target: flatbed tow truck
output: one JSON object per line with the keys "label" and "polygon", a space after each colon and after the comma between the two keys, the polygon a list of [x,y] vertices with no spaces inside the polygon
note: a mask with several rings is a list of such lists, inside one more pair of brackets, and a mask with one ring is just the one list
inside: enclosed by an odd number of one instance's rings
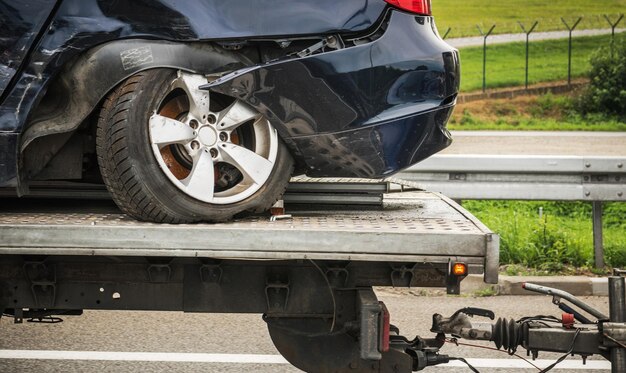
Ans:
{"label": "flatbed tow truck", "polygon": [[[136,310],[262,314],[276,348],[293,365],[307,372],[410,372],[457,359],[438,352],[448,337],[491,341],[512,353],[521,345],[535,355],[540,351],[559,351],[586,356],[598,353],[612,360],[614,372],[626,372],[625,335],[624,277],[611,277],[611,311],[609,317],[564,292],[527,284],[527,289],[547,293],[569,314],[561,320],[530,317],[522,320],[499,319],[493,323],[474,321],[473,315],[496,319],[492,311],[465,307],[447,319],[439,314],[432,317],[433,338],[405,338],[389,321],[389,312],[373,291],[374,286],[446,288],[449,294],[459,294],[461,280],[469,274],[483,274],[485,283],[498,283],[499,237],[458,204],[441,194],[420,190],[413,184],[397,180],[379,182],[294,180],[285,197],[289,215],[240,217],[232,222],[216,224],[171,225],[138,222],[120,213],[111,202],[94,200],[107,194],[96,186],[58,185],[32,191],[38,197],[84,197],[90,200],[1,200],[0,223],[0,310],[20,323],[24,318],[53,322],[60,316],[81,314],[84,309],[113,310]],[[572,307],[578,307],[598,320],[590,320]],[[422,315],[416,315],[416,322],[431,322]]]}

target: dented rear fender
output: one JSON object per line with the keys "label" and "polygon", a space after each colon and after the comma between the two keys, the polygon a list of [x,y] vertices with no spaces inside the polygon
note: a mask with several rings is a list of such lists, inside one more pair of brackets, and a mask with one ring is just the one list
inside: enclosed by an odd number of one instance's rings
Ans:
{"label": "dented rear fender", "polygon": [[432,17],[417,16],[392,10],[384,35],[369,43],[299,58],[293,58],[256,66],[233,72],[202,87],[244,100],[269,118],[295,153],[307,165],[307,174],[314,176],[337,176],[380,177],[395,173],[448,146],[451,141],[445,126],[456,101],[460,82],[460,72],[458,52],[439,37]]}

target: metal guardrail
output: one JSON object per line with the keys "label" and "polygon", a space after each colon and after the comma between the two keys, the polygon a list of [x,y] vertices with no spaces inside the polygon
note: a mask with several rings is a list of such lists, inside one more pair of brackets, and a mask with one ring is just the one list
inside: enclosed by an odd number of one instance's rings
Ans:
{"label": "metal guardrail", "polygon": [[503,199],[526,200],[583,201],[626,201],[626,157],[541,156],[511,155],[436,155],[406,170],[396,177],[415,182],[425,189],[440,192],[453,199]]}
{"label": "metal guardrail", "polygon": [[602,202],[619,201],[626,202],[626,157],[496,155],[436,155],[402,172],[397,177],[418,183],[421,188],[442,193],[455,200],[472,199],[524,200],[577,201],[589,201],[593,203],[593,227],[595,264],[597,268],[604,268],[604,258],[602,236]]}

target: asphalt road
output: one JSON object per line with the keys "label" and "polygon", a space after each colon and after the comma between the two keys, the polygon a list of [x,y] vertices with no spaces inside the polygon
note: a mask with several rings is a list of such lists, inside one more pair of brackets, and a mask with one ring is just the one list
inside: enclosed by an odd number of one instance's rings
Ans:
{"label": "asphalt road", "polygon": [[[299,371],[284,362],[271,343],[264,324],[259,315],[205,314],[188,314],[168,312],[86,311],[82,317],[67,317],[61,324],[13,324],[11,319],[4,317],[0,322],[0,372],[153,372],[157,371],[180,372],[295,372]],[[387,304],[393,321],[405,336],[432,336],[428,331],[432,313],[440,313],[448,316],[461,307],[472,306],[496,310],[497,316],[518,318],[524,316],[542,314],[560,315],[559,309],[552,305],[549,297],[535,296],[506,296],[478,298],[445,296],[422,296],[416,291],[389,289],[379,289],[378,296]],[[524,361],[504,353],[485,349],[446,345],[441,353],[471,358],[480,372],[533,372],[535,368],[497,368],[502,365],[513,364],[525,366]],[[609,363],[597,358],[584,368],[571,356],[565,362],[578,365],[580,369],[558,369],[557,372],[607,371]],[[602,311],[608,310],[608,299],[604,297],[589,297],[584,299]],[[468,368],[452,367],[435,367],[425,371],[469,372]],[[546,353],[539,356],[540,361],[555,360],[559,355]],[[28,359],[17,359],[18,350],[24,350],[33,355]],[[43,350],[53,350],[49,355],[57,360],[42,359]],[[72,356],[68,351],[89,351]],[[214,362],[187,362],[197,360]]]}

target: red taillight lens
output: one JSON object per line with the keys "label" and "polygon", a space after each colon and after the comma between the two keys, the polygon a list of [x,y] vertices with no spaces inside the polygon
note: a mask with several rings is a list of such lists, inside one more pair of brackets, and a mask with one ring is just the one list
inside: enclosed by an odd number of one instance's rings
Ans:
{"label": "red taillight lens", "polygon": [[431,7],[431,0],[384,0],[388,3],[394,6],[407,11],[418,14],[430,16],[432,14]]}
{"label": "red taillight lens", "polygon": [[390,348],[390,314],[386,306],[383,302],[379,302],[382,309],[382,313],[380,317],[380,329],[381,333],[380,334],[380,352],[388,352]]}

